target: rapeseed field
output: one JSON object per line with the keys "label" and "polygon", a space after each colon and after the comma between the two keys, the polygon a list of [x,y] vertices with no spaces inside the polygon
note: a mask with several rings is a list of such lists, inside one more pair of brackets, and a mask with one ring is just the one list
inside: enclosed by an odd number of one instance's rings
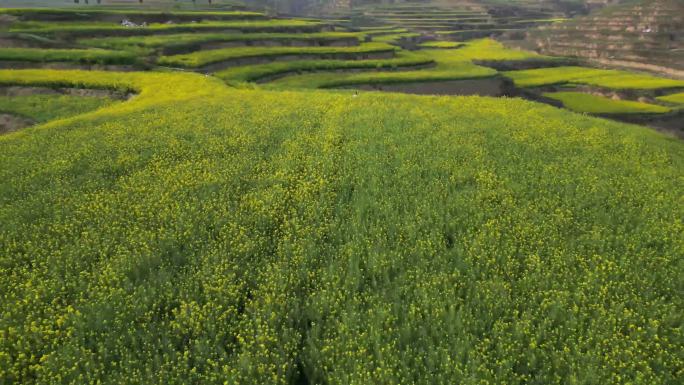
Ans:
{"label": "rapeseed field", "polygon": [[433,97],[370,93],[245,90],[230,88],[217,78],[195,74],[36,70],[0,70],[0,85],[100,88],[136,93],[131,99],[0,137],[0,382],[32,384],[581,384],[676,384],[684,375],[682,349],[683,204],[684,143],[648,128],[589,117],[521,99],[473,97]]}

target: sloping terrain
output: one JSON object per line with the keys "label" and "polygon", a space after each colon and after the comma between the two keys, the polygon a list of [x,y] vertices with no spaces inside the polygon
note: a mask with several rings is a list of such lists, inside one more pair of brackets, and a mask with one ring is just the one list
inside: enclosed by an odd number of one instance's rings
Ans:
{"label": "sloping terrain", "polygon": [[684,77],[684,2],[680,0],[646,0],[636,4],[630,3],[615,7],[610,7],[590,16],[545,26],[536,31],[530,33],[530,37],[542,52],[554,55],[582,57],[604,63],[657,71]]}

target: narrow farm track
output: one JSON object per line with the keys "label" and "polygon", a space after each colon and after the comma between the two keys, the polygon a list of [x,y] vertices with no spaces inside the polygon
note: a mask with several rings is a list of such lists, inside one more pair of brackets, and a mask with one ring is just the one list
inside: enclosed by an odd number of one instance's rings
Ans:
{"label": "narrow farm track", "polygon": [[0,136],[0,330],[0,377],[10,383],[251,383],[258,384],[481,383],[558,383],[571,378],[580,383],[674,384],[681,375],[682,298],[679,294],[684,233],[681,180],[684,176],[684,143],[646,128],[589,117],[522,100],[473,97],[424,97],[394,94],[241,90],[227,87],[220,79],[191,73],[119,73],[90,71],[0,70],[0,84],[117,89],[137,96],[88,113]]}

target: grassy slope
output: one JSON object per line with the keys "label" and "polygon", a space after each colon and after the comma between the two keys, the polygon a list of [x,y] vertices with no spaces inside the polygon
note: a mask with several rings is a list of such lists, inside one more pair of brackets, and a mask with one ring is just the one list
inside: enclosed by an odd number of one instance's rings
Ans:
{"label": "grassy slope", "polygon": [[0,297],[3,303],[0,327],[0,376],[12,382],[111,383],[298,383],[300,367],[311,383],[346,384],[391,383],[613,383],[674,384],[681,371],[682,263],[684,144],[648,129],[592,118],[517,99],[363,94],[356,98],[334,93],[241,91],[228,89],[215,79],[191,74],[125,74],[42,71],[0,71],[0,82],[69,83],[139,89],[139,97],[98,112],[0,137]]}
{"label": "grassy slope", "polygon": [[650,75],[617,70],[608,70],[580,67],[556,67],[548,68],[505,72],[505,75],[511,78],[518,86],[525,87],[570,83],[593,85],[601,87],[617,89],[652,89],[684,87],[684,81],[657,77]]}
{"label": "grassy slope", "polygon": [[22,116],[27,117],[37,122],[45,122],[81,114],[113,104],[113,100],[105,98],[91,97],[83,97],[63,95],[32,95],[30,96],[18,96],[12,97],[0,96],[0,113],[9,113]]}
{"label": "grassy slope", "polygon": [[545,93],[544,96],[561,101],[565,107],[574,111],[599,114],[621,114],[644,113],[668,113],[670,109],[662,106],[639,102],[619,100],[614,100],[604,97],[576,92],[556,92],[554,93]]}

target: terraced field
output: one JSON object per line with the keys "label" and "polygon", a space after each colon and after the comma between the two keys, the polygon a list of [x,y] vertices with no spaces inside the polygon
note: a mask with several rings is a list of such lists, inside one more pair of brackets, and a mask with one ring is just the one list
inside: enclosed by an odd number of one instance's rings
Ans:
{"label": "terraced field", "polygon": [[250,12],[136,12],[106,9],[95,12],[60,10],[3,10],[9,21],[0,36],[7,53],[0,61],[0,133],[0,377],[0,383],[33,384],[453,384],[610,384],[674,384],[684,375],[681,348],[684,307],[682,295],[684,141],[646,127],[592,117],[517,97],[457,96],[469,93],[538,98],[583,112],[676,117],[681,113],[681,82],[640,73],[565,66],[565,60],[509,48],[491,39],[421,44],[414,51],[401,48],[411,31],[394,27],[346,29],[324,21],[271,18]]}
{"label": "terraced field", "polygon": [[551,12],[539,10],[539,6],[528,9],[519,9],[515,12],[510,14],[500,14],[494,12],[495,8],[489,7],[485,3],[466,2],[458,8],[441,6],[427,2],[425,3],[402,4],[387,6],[369,6],[358,11],[365,18],[381,25],[396,26],[431,35],[456,40],[465,40],[513,33],[533,26],[553,23],[564,19]]}
{"label": "terraced field", "polygon": [[584,84],[607,88],[620,89],[637,89],[646,90],[676,88],[684,88],[684,80],[664,78],[658,78],[651,75],[641,74],[627,71],[599,69],[584,67],[555,67],[538,69],[507,72],[506,75],[515,81],[517,85],[524,87],[563,84]]}

